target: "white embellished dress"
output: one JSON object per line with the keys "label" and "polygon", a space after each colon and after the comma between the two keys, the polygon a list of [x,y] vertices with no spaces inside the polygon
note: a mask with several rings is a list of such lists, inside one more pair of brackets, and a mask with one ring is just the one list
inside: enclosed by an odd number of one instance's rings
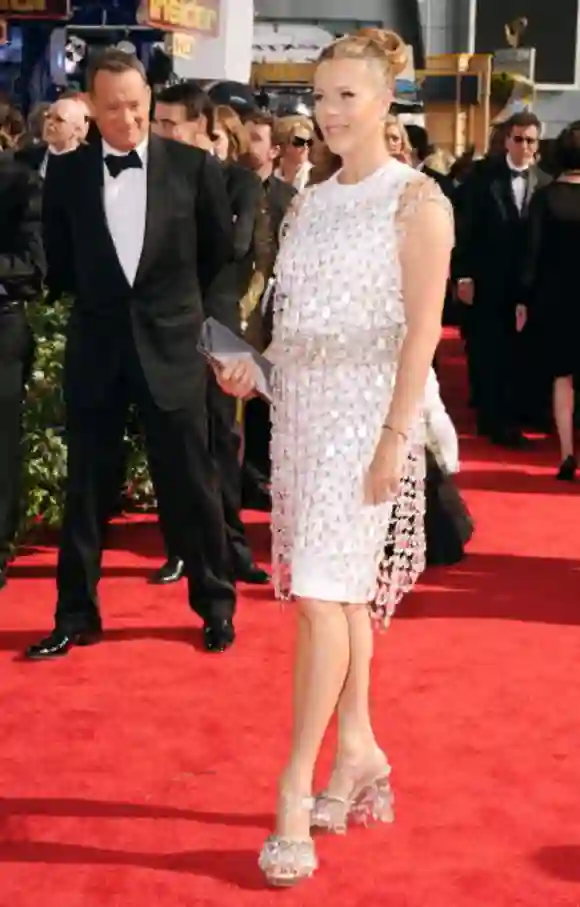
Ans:
{"label": "white embellished dress", "polygon": [[397,500],[376,506],[364,504],[363,478],[371,462],[389,409],[405,327],[399,256],[401,233],[417,202],[429,198],[447,205],[438,187],[424,175],[393,159],[360,183],[344,185],[335,177],[304,192],[285,226],[276,267],[277,283],[271,352],[274,365],[274,403],[272,409],[272,515],[274,584],[278,598],[300,597],[345,603],[369,603],[374,616],[387,623],[399,599],[413,584],[424,567],[424,434],[419,410],[411,432]]}

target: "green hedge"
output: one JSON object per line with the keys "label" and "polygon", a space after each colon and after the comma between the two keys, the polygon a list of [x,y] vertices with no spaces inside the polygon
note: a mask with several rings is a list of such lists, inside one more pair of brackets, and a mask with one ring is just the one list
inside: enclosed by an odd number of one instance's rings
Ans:
{"label": "green hedge", "polygon": [[[25,538],[34,526],[43,525],[54,529],[61,524],[63,504],[64,482],[66,474],[66,447],[64,441],[64,406],[62,394],[62,378],[65,340],[64,335],[70,305],[64,301],[48,307],[40,301],[29,306],[28,314],[36,345],[36,354],[24,410],[24,443],[23,447],[24,499],[19,539]],[[134,509],[148,509],[156,505],[146,460],[139,431],[126,434],[128,461],[125,495]]]}

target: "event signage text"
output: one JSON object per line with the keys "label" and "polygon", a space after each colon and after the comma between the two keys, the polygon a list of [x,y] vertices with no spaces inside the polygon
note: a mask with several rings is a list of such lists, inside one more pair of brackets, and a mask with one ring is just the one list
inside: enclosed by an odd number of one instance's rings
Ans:
{"label": "event signage text", "polygon": [[70,14],[69,0],[0,0],[0,16],[4,16],[18,18],[41,19],[67,19]]}
{"label": "event signage text", "polygon": [[220,14],[220,0],[147,0],[147,9],[146,18],[149,25],[160,30],[200,34],[207,37],[215,37],[219,34]]}

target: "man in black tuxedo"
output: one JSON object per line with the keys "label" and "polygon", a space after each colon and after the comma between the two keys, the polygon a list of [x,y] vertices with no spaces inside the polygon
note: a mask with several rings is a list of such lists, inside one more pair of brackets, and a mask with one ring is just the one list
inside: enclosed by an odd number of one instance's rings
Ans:
{"label": "man in black tuxedo", "polygon": [[54,632],[27,651],[30,658],[51,658],[102,637],[97,595],[103,536],[118,478],[121,446],[129,405],[135,402],[143,422],[149,455],[155,461],[173,523],[182,526],[182,550],[189,582],[190,606],[203,618],[206,649],[221,652],[232,643],[235,600],[218,479],[208,450],[205,400],[207,367],[196,346],[205,315],[221,316],[212,299],[212,285],[232,255],[232,219],[221,170],[213,158],[201,150],[162,139],[149,133],[150,90],[138,59],[113,48],[93,62],[87,74],[96,123],[102,138],[69,154],[51,158],[44,186],[44,237],[48,266],[47,283],[52,294],[71,292],[75,300],[68,327],[64,387],[67,410],[68,471],[66,500],[58,567],[58,597]]}
{"label": "man in black tuxedo", "polygon": [[[272,234],[277,249],[282,222],[297,191],[293,186],[274,175],[274,168],[280,149],[275,140],[275,120],[269,112],[257,110],[248,113],[244,119],[248,131],[250,148],[248,163],[261,179],[266,195],[266,201]],[[246,506],[261,509],[268,509],[270,505],[268,487],[270,468],[269,448],[271,428],[269,406],[263,399],[255,398],[247,403],[245,409],[245,453],[244,476],[244,501]],[[258,348],[265,349],[271,340],[272,320],[272,308],[270,304],[264,311],[258,306],[250,316],[247,336]]]}
{"label": "man in black tuxedo", "polygon": [[0,155],[0,589],[6,585],[6,569],[17,525],[19,511],[22,427],[22,408],[25,385],[30,374],[33,355],[33,340],[26,316],[25,302],[40,292],[44,270],[44,260],[41,235],[39,191],[38,183],[24,166],[13,161],[8,156]]}
{"label": "man in black tuxedo", "polygon": [[518,363],[519,345],[518,336],[524,326],[525,310],[521,304],[521,282],[526,250],[528,208],[534,191],[550,179],[533,164],[539,147],[540,122],[532,112],[514,114],[505,125],[505,150],[503,155],[490,157],[470,174],[456,197],[458,231],[453,270],[458,283],[458,298],[470,311],[468,354],[471,358],[471,371],[479,432],[501,446],[521,446],[524,441],[519,425],[518,382],[522,381]]}
{"label": "man in black tuxedo", "polygon": [[[269,575],[255,563],[240,515],[241,501],[240,432],[236,417],[237,401],[222,392],[214,378],[210,376],[207,389],[210,449],[219,473],[229,546],[236,580],[253,584],[266,584],[269,580]],[[235,333],[241,331],[240,302],[252,278],[258,257],[258,239],[264,231],[262,224],[264,193],[258,177],[236,160],[222,162],[226,187],[233,219],[233,258],[220,274],[219,285],[214,287],[214,297],[218,297],[223,323]],[[158,93],[155,100],[154,129],[158,134],[199,147],[213,149],[214,112],[212,103],[205,92],[194,82],[188,81],[169,86]],[[172,526],[164,504],[163,495],[158,493],[159,520],[168,556],[166,563],[152,576],[151,582],[165,584],[181,579],[184,563],[179,554],[179,528]]]}

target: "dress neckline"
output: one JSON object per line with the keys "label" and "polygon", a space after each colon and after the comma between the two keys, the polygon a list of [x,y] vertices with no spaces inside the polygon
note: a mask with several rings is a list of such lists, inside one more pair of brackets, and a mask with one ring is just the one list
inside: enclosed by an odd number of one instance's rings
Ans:
{"label": "dress neckline", "polygon": [[391,157],[381,165],[369,174],[358,181],[353,183],[344,183],[340,182],[339,177],[342,172],[342,168],[335,173],[332,178],[333,183],[343,191],[355,190],[364,186],[375,179],[378,175],[382,174],[385,170],[389,169],[394,166],[396,170],[396,165],[400,163]]}

